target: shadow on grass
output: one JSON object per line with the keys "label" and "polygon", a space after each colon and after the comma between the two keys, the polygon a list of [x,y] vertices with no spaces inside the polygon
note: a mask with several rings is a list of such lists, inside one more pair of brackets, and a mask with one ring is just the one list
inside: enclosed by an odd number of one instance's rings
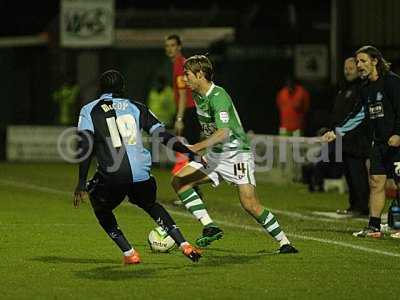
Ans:
{"label": "shadow on grass", "polygon": [[[211,255],[213,251],[222,253],[226,251],[222,249],[212,249],[209,254],[205,253],[199,263],[191,263],[187,260],[181,264],[177,266],[166,265],[162,263],[158,262],[127,266],[122,266],[121,261],[112,259],[78,258],[51,256],[46,256],[36,257],[31,260],[50,264],[110,264],[105,266],[98,266],[94,268],[76,271],[74,272],[75,276],[82,279],[114,281],[123,281],[135,278],[164,278],[168,272],[176,273],[176,271],[183,276],[187,277],[187,272],[194,272],[192,275],[206,276],[208,272],[204,268],[219,267],[226,265],[241,265],[250,264],[254,261],[260,259],[266,255],[271,255],[274,253],[265,252],[248,255],[236,253],[227,255]],[[195,269],[202,271],[200,273],[195,271]]]}
{"label": "shadow on grass", "polygon": [[114,259],[106,259],[86,258],[70,257],[48,256],[40,256],[42,257],[37,257],[32,259],[33,261],[37,261],[45,263],[56,264],[60,264],[58,263],[65,264],[105,264],[121,262]]}
{"label": "shadow on grass", "polygon": [[[208,272],[202,268],[220,267],[226,265],[241,265],[248,264],[263,257],[265,253],[262,254],[250,255],[233,255],[211,256],[207,256],[202,258],[199,263],[188,264],[182,262],[181,266],[165,266],[155,267],[150,264],[143,264],[123,267],[121,266],[107,266],[99,267],[88,270],[76,271],[75,275],[81,279],[115,281],[125,281],[134,278],[138,279],[145,278],[165,278],[167,273],[173,273],[175,277],[182,277],[187,278],[188,274],[190,273],[192,277],[201,276],[201,277],[210,276],[213,272]],[[196,272],[197,270],[201,272]]]}
{"label": "shadow on grass", "polygon": [[75,275],[80,278],[94,280],[100,280],[115,281],[128,280],[132,278],[152,278],[156,277],[157,269],[151,268],[138,268],[138,266],[129,266],[125,267],[119,266],[108,266],[106,267],[99,267],[92,269],[88,270],[76,271]]}
{"label": "shadow on grass", "polygon": [[131,265],[129,266],[114,266],[98,267],[93,269],[74,272],[76,276],[82,279],[96,280],[119,281],[124,281],[129,280],[133,278],[166,278],[165,271],[176,271],[180,269],[184,269],[185,266],[174,267],[150,268],[146,265]]}
{"label": "shadow on grass", "polygon": [[242,265],[251,263],[256,260],[260,259],[263,255],[258,254],[254,255],[244,255],[237,254],[233,255],[210,256],[205,257],[196,267],[219,267],[223,265]]}
{"label": "shadow on grass", "polygon": [[217,254],[217,252],[224,253],[238,253],[240,252],[234,249],[220,248],[211,247],[213,248],[202,248],[200,249],[204,251],[204,253],[216,252]]}

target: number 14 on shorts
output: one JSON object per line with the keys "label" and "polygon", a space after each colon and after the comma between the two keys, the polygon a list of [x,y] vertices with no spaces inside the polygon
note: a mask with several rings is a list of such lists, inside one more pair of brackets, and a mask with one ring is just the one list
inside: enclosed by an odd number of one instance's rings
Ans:
{"label": "number 14 on shorts", "polygon": [[238,163],[233,166],[234,168],[234,174],[236,177],[237,175],[239,179],[243,178],[246,174],[247,168],[245,167],[245,163]]}

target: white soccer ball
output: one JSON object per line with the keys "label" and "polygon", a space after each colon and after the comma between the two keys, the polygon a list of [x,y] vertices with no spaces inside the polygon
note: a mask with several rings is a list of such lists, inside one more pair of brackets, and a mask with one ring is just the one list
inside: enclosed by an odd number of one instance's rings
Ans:
{"label": "white soccer ball", "polygon": [[158,227],[150,231],[148,238],[148,242],[150,246],[151,250],[155,251],[156,252],[168,252],[174,249],[176,245],[175,241],[172,239],[162,227]]}

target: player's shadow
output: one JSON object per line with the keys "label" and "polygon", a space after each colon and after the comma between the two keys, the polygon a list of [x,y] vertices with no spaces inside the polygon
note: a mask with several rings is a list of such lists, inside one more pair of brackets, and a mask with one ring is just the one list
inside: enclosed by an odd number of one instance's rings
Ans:
{"label": "player's shadow", "polygon": [[117,261],[118,260],[108,259],[84,258],[74,257],[70,257],[50,256],[39,256],[41,257],[36,257],[31,260],[36,261],[37,261],[50,264],[60,264],[58,263],[65,264],[103,264],[116,263]]}
{"label": "player's shadow", "polygon": [[240,253],[240,252],[234,249],[218,248],[213,247],[211,248],[202,248],[206,254],[207,253],[217,252],[224,253]]}
{"label": "player's shadow", "polygon": [[126,281],[135,278],[165,278],[165,271],[172,270],[176,271],[177,270],[186,268],[185,266],[175,267],[167,267],[159,268],[161,267],[150,268],[147,266],[133,265],[135,266],[109,266],[99,267],[88,270],[75,271],[75,276],[83,279],[96,280],[119,281]]}
{"label": "player's shadow", "polygon": [[144,269],[142,268],[134,268],[138,266],[129,266],[124,268],[121,266],[106,266],[102,267],[99,267],[87,270],[76,271],[75,276],[85,279],[96,280],[100,280],[115,281],[126,280],[134,278],[152,278],[156,277],[157,270],[149,268]]}
{"label": "player's shadow", "polygon": [[262,255],[257,254],[255,255],[245,255],[235,254],[233,255],[209,256],[206,257],[202,260],[200,262],[197,266],[198,267],[219,267],[222,265],[240,265],[249,264],[256,260],[262,258]]}

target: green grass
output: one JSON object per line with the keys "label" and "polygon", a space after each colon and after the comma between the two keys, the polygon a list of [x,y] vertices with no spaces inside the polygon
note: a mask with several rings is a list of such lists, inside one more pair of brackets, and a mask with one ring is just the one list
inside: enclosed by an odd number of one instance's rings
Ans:
{"label": "green grass", "polygon": [[[386,237],[382,240],[358,239],[351,236],[351,232],[364,227],[367,222],[353,219],[328,221],[318,220],[311,211],[330,211],[346,207],[346,196],[333,193],[309,194],[304,186],[258,183],[257,190],[263,203],[276,213],[280,223],[301,253],[294,255],[277,255],[271,254],[278,246],[273,240],[258,230],[257,224],[240,209],[235,188],[224,184],[216,189],[209,187],[202,188],[211,215],[223,225],[225,237],[205,250],[203,257],[198,264],[194,264],[178,251],[167,254],[155,254],[150,251],[146,242],[148,233],[155,225],[143,211],[126,203],[115,210],[120,226],[142,256],[143,264],[123,268],[119,250],[108,238],[98,225],[88,203],[84,204],[78,209],[72,208],[72,193],[76,176],[76,166],[57,164],[10,164],[2,163],[0,169],[0,299],[231,299],[398,299],[400,292],[398,281],[400,274],[400,242]],[[160,202],[165,204],[189,240],[193,241],[201,231],[201,226],[180,207],[173,207],[174,194],[169,185],[170,177],[169,172],[154,170],[159,184],[158,194]],[[300,215],[289,215],[285,211],[295,212]]]}

